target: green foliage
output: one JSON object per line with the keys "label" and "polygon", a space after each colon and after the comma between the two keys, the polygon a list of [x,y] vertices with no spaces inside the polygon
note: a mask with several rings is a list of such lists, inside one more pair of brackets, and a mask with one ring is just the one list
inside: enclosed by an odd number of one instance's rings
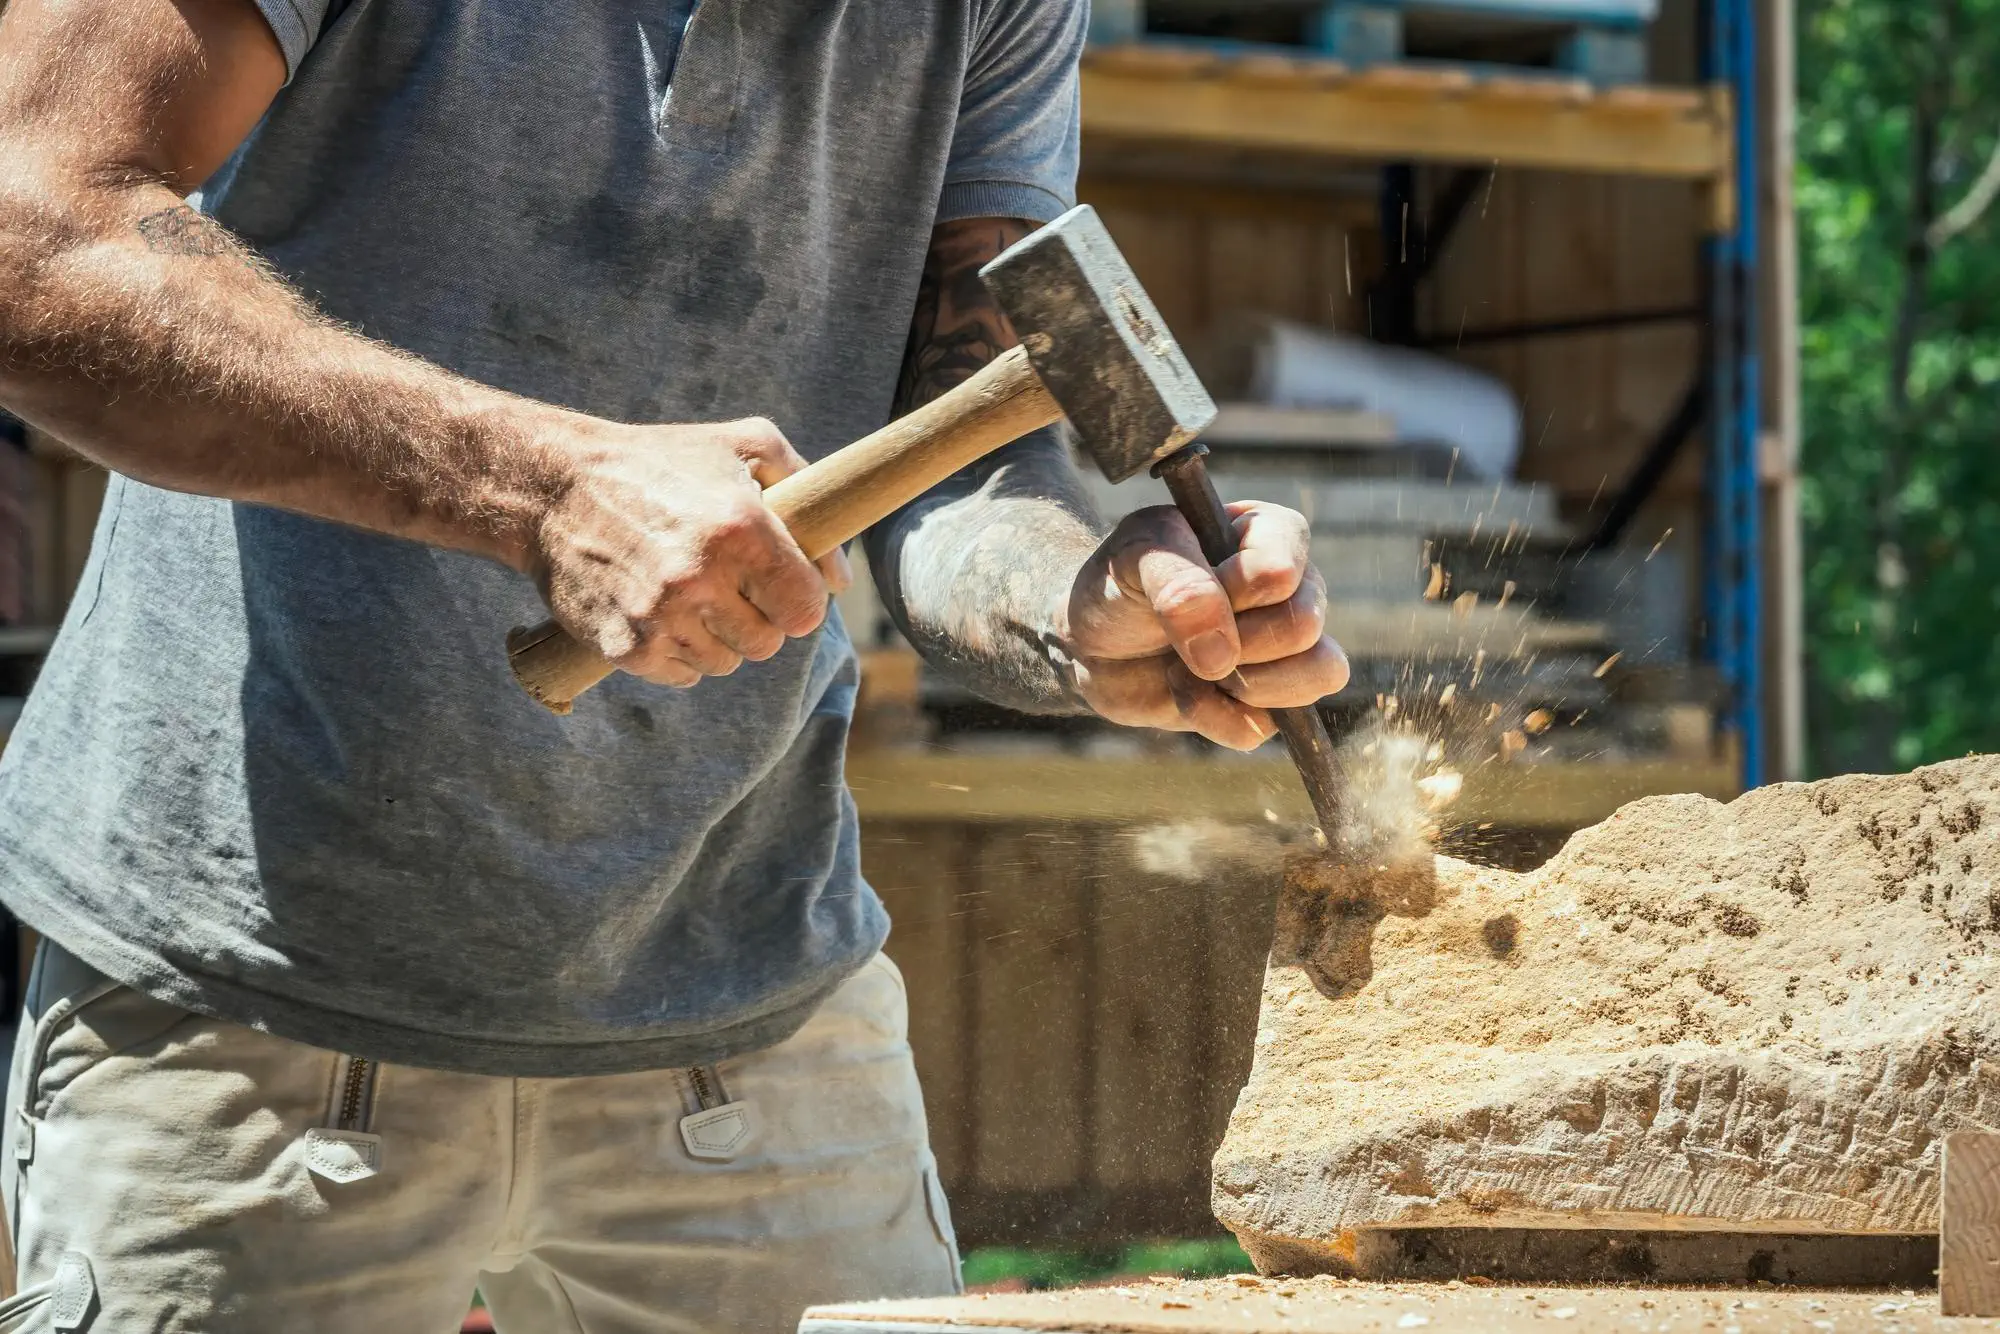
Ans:
{"label": "green foliage", "polygon": [[1926,225],[1960,204],[1988,166],[2000,128],[2000,0],[1799,0],[1799,199],[1809,725],[1816,771],[1902,768],[2000,744],[2000,473],[2000,205],[1951,236],[1925,241]]}
{"label": "green foliage", "polygon": [[968,1252],[964,1261],[964,1278],[969,1287],[1019,1279],[1034,1291],[1058,1288],[1119,1276],[1169,1274],[1186,1278],[1202,1278],[1251,1271],[1250,1261],[1232,1239],[1210,1239],[1152,1242],[1105,1250],[1071,1250],[988,1248]]}

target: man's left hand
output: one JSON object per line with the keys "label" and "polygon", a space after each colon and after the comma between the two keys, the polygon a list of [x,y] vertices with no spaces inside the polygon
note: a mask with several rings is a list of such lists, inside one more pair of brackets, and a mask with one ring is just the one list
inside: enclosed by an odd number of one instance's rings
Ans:
{"label": "man's left hand", "polygon": [[1276,731],[1267,709],[1309,705],[1345,687],[1349,674],[1345,654],[1325,633],[1325,583],[1310,562],[1308,524],[1294,511],[1257,501],[1230,504],[1239,550],[1219,567],[1210,568],[1189,525],[1176,509],[1165,505],[1136,511],[1119,523],[1078,573],[1058,623],[1060,639],[1074,664],[1076,691],[1097,714],[1120,724],[1196,732],[1224,746],[1249,751]]}

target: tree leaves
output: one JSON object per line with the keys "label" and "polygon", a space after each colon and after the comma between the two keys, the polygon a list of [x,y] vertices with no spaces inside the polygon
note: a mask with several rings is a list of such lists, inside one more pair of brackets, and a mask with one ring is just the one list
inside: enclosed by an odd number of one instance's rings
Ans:
{"label": "tree leaves", "polygon": [[[1898,768],[2000,745],[2000,447],[2000,211],[1965,205],[2000,146],[2000,0],[1800,0],[1798,206],[1800,233],[1809,736],[1816,771]],[[1907,375],[1897,382],[1898,323],[1910,287]],[[1963,230],[1936,226],[1958,206]],[[1922,168],[1912,157],[1926,139],[1935,144]]]}

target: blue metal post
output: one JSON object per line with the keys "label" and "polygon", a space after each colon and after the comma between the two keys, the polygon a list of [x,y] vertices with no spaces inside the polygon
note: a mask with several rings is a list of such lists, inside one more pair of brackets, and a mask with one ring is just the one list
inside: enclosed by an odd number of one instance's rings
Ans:
{"label": "blue metal post", "polygon": [[1734,183],[1736,205],[1733,225],[1706,242],[1711,322],[1708,333],[1712,393],[1711,448],[1708,476],[1711,507],[1705,566],[1708,648],[1729,694],[1725,723],[1740,743],[1745,787],[1764,781],[1761,546],[1758,451],[1761,422],[1760,326],[1758,319],[1759,228],[1758,73],[1753,0],[1706,0],[1702,58],[1704,78],[1728,86],[1735,106]]}

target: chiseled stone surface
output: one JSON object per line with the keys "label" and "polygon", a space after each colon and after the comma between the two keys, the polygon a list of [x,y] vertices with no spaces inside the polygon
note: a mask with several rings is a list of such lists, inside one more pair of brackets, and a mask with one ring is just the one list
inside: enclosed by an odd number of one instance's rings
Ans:
{"label": "chiseled stone surface", "polygon": [[1287,879],[1251,1073],[1215,1161],[1214,1210],[1265,1269],[1366,1267],[1371,1229],[1455,1226],[1866,1233],[1934,1232],[1942,1135],[1958,1128],[2000,1128],[2000,1081],[1995,1074],[2000,908],[2000,757],[1974,757],[1899,776],[1859,776],[1763,788],[1726,805],[1690,795],[1642,799],[1575,837],[1556,858],[1530,874],[1490,870],[1443,858],[1390,869],[1296,869]]}

